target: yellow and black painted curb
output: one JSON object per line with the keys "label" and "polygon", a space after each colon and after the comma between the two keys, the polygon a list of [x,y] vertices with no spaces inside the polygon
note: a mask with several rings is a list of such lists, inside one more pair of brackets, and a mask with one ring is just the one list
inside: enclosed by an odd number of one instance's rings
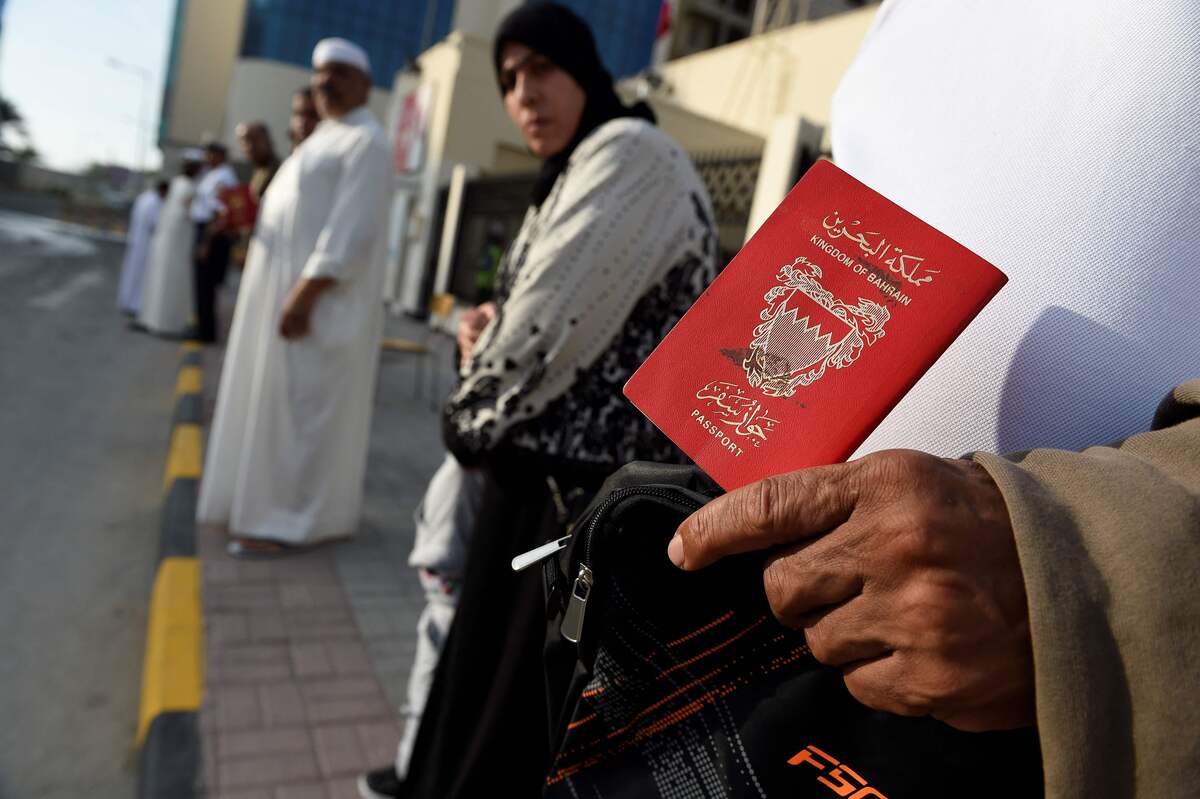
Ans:
{"label": "yellow and black painted curb", "polygon": [[201,604],[201,568],[196,552],[195,512],[202,466],[203,356],[201,345],[190,341],[183,344],[175,390],[175,406],[163,485],[164,499],[160,530],[159,559],[150,600],[137,735],[140,758],[139,799],[184,799],[195,796],[200,772],[200,741],[198,719],[204,685],[203,622]]}

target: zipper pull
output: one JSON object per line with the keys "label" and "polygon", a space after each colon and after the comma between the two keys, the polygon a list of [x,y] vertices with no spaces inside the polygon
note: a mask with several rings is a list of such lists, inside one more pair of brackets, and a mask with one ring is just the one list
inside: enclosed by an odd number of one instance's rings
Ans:
{"label": "zipper pull", "polygon": [[572,536],[567,535],[534,548],[513,558],[511,562],[512,571],[520,571],[545,559],[557,553],[567,546]]}
{"label": "zipper pull", "polygon": [[593,581],[593,576],[589,567],[581,563],[578,575],[573,586],[568,604],[560,630],[564,638],[573,643],[578,643],[580,639],[584,620],[584,616]]}

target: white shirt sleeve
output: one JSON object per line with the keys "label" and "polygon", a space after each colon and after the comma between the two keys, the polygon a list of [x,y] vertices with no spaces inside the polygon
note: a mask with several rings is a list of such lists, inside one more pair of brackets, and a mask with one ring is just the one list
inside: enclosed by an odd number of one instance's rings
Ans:
{"label": "white shirt sleeve", "polygon": [[303,277],[309,279],[323,277],[339,280],[353,279],[365,266],[375,237],[387,234],[379,228],[380,210],[387,199],[391,174],[386,151],[372,136],[364,136],[351,146],[344,156],[345,160],[336,186],[334,202],[316,245],[302,272]]}

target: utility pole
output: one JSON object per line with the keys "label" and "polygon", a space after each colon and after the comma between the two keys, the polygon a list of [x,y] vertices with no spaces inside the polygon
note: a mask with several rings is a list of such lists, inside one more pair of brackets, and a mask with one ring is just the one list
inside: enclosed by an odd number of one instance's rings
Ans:
{"label": "utility pole", "polygon": [[107,61],[109,67],[135,76],[141,81],[141,89],[140,112],[138,118],[136,148],[136,162],[139,173],[144,177],[146,170],[145,158],[146,154],[146,140],[148,129],[146,118],[149,102],[149,92],[151,80],[151,75],[148,69],[122,61],[110,56]]}

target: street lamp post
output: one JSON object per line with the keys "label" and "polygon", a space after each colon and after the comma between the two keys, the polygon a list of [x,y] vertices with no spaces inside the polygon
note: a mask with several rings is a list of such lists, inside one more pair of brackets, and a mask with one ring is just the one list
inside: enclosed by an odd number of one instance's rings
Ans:
{"label": "street lamp post", "polygon": [[122,61],[110,56],[107,61],[109,67],[133,75],[142,81],[141,96],[136,154],[138,172],[145,177],[145,158],[147,126],[146,117],[149,99],[148,95],[151,81],[151,75],[148,69]]}

